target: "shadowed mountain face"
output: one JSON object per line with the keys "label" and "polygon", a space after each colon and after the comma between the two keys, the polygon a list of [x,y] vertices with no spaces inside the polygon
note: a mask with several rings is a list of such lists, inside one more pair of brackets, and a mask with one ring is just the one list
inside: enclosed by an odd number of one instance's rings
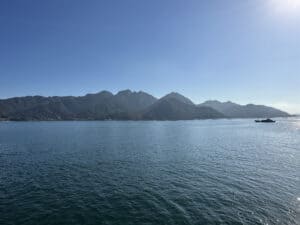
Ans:
{"label": "shadowed mountain face", "polygon": [[0,101],[0,114],[3,118],[7,118],[13,120],[97,120],[118,119],[122,120],[129,119],[135,119],[137,112],[142,110],[154,103],[157,99],[147,93],[141,92],[133,92],[126,90],[127,91],[122,91],[115,95],[107,91],[103,91],[96,94],[90,94],[80,97],[43,97],[39,96],[15,98]]}
{"label": "shadowed mountain face", "polygon": [[194,105],[194,104],[191,100],[180,94],[176,92],[172,92],[170,93],[165,96],[161,98],[161,102],[162,100],[175,99],[176,99],[182,103],[188,104],[190,105]]}
{"label": "shadowed mountain face", "polygon": [[242,106],[231,102],[223,103],[216,101],[209,101],[199,105],[195,105],[191,100],[177,93],[172,92],[160,99],[158,99],[144,92],[133,92],[129,90],[124,90],[115,95],[107,91],[103,91],[95,94],[89,94],[79,97],[68,96],[64,97],[53,97],[31,96],[6,99],[7,100],[0,100],[0,120],[88,120],[107,120],[111,119],[116,120],[180,120],[203,119],[230,118],[274,117],[285,116],[289,116],[288,114],[279,110],[270,107],[254,105],[250,105]]}
{"label": "shadowed mountain face", "polygon": [[177,93],[171,93],[162,98],[155,103],[146,110],[143,114],[143,119],[154,120],[188,120],[197,119],[224,118],[224,115],[213,109],[209,107],[197,107],[192,101],[181,95]]}
{"label": "shadowed mountain face", "polygon": [[241,105],[234,103],[230,102],[209,101],[207,101],[203,103],[198,106],[203,106],[210,107],[220,112],[226,116],[226,117],[233,118],[258,118],[281,117],[285,117],[289,116],[289,114],[280,110],[274,108],[261,105],[247,104],[249,105]]}
{"label": "shadowed mountain face", "polygon": [[117,93],[114,97],[114,101],[119,105],[125,110],[129,112],[136,112],[142,110],[156,102],[157,99],[154,97],[153,96],[141,91],[139,92],[132,92],[129,90],[124,90],[126,91],[121,91]]}

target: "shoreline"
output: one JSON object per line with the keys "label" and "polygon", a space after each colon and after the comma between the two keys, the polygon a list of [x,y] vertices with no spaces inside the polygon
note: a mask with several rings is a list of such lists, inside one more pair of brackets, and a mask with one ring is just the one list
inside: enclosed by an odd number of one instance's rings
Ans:
{"label": "shoreline", "polygon": [[[133,120],[127,119],[129,120],[108,119],[104,120],[91,120],[86,119],[62,120],[1,120],[0,118],[0,123],[3,122],[111,122],[143,122],[141,121],[150,122],[167,122],[186,121],[196,121],[215,120],[247,120],[261,118],[259,117],[237,118],[231,118],[225,117],[227,118],[214,118],[194,119],[189,119],[169,120]],[[293,116],[283,117],[270,117],[276,119],[282,118],[283,119],[291,118],[295,118],[300,117],[299,115],[291,115]]]}

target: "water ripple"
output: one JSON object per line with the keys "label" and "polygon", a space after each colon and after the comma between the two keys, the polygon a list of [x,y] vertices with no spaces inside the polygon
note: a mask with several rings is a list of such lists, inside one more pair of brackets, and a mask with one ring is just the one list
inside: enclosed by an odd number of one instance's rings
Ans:
{"label": "water ripple", "polygon": [[49,123],[2,123],[0,129],[0,224],[138,224],[257,224],[290,225],[300,224],[300,133],[295,130],[295,125],[298,121],[282,120],[272,128],[268,125],[257,126],[252,120],[219,120],[217,121],[143,122],[71,122]]}

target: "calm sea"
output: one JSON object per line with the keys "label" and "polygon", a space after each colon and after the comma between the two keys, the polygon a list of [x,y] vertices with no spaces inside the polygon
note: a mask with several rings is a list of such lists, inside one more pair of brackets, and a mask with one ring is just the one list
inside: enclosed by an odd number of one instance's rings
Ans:
{"label": "calm sea", "polygon": [[267,224],[290,225],[300,224],[300,118],[280,119],[274,124],[255,123],[251,120],[217,120],[162,122],[118,122],[114,121],[100,122],[0,122],[0,225],[16,224],[52,225],[69,224],[115,224],[126,225],[155,224]]}

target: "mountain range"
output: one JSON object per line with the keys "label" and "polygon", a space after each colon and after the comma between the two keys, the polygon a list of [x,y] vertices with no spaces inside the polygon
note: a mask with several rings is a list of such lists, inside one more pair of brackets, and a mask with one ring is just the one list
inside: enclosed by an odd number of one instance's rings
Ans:
{"label": "mountain range", "polygon": [[278,117],[286,117],[291,115],[280,110],[268,106],[250,104],[246,105],[241,105],[230,102],[208,101],[201,104],[195,104],[189,99],[177,93],[173,92],[159,99],[147,93],[141,91],[137,92],[133,92],[129,90],[125,90],[119,92],[115,95],[108,91],[104,91],[94,94],[88,94],[84,96],[77,97],[71,96],[60,97],[56,96],[52,97],[34,96],[18,97],[0,100],[0,120],[26,121],[73,120],[182,120],[205,119],[232,118],[255,118]]}
{"label": "mountain range", "polygon": [[210,107],[218,111],[224,115],[229,118],[260,118],[281,117],[286,117],[291,116],[287,113],[274,108],[262,105],[246,104],[248,105],[240,105],[229,101],[227,102],[211,101],[207,101],[203,103],[198,105],[199,106],[203,106]]}

